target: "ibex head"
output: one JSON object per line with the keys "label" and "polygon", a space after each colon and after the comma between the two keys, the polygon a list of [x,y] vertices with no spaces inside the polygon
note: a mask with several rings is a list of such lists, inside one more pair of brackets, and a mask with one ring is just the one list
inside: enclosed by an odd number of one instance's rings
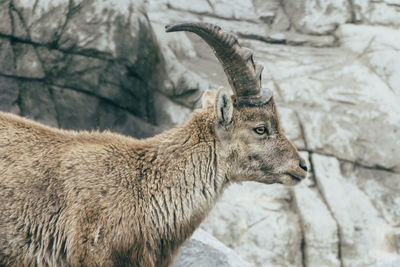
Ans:
{"label": "ibex head", "polygon": [[253,57],[253,52],[249,49],[240,46],[236,36],[223,31],[220,27],[205,23],[182,23],[166,26],[166,32],[181,31],[189,31],[198,35],[210,45],[223,67],[234,93],[231,98],[224,89],[220,89],[215,97],[214,110],[216,121],[216,133],[222,149],[218,152],[220,157],[226,164],[228,178],[234,181],[256,181],[266,183],[282,183],[288,185],[292,185],[297,183],[306,176],[307,169],[304,159],[301,158],[293,144],[286,138],[280,126],[272,93],[269,89],[261,89],[261,75],[263,66],[254,62]]}

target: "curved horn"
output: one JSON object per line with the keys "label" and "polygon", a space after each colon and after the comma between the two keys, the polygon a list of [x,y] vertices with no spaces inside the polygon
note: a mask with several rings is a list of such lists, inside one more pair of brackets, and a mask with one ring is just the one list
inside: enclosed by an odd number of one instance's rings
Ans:
{"label": "curved horn", "polygon": [[247,48],[243,48],[239,45],[237,37],[235,35],[225,32],[218,26],[207,23],[196,22],[194,23],[187,22],[185,23],[175,24],[166,26],[166,32],[185,31],[189,31],[198,35],[209,44],[222,65],[232,89],[240,102],[247,102],[250,104],[255,104],[263,102],[260,95],[261,83],[261,75],[263,68],[261,64],[256,64],[253,60],[253,51]]}

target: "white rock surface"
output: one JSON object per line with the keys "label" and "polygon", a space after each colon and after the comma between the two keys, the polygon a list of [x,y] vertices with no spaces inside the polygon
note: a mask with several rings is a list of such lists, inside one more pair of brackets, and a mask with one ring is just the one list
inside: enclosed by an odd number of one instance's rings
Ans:
{"label": "white rock surface", "polygon": [[366,194],[362,191],[350,180],[346,177],[342,175],[339,161],[335,158],[314,154],[312,158],[314,169],[317,179],[317,183],[325,197],[326,201],[330,208],[339,225],[339,229],[341,252],[342,260],[345,266],[367,266],[375,263],[376,259],[380,258],[386,246],[385,241],[385,235],[391,228],[385,221]]}
{"label": "white rock surface", "polygon": [[212,8],[210,5],[209,1],[205,0],[192,1],[180,0],[173,0],[165,1],[165,0],[162,2],[166,2],[172,9],[183,10],[202,14],[203,13],[212,13]]}
{"label": "white rock surface", "polygon": [[317,267],[322,266],[340,266],[338,242],[338,230],[336,222],[329,211],[329,209],[322,199],[318,190],[314,187],[308,187],[304,182],[294,189],[297,207],[300,215],[304,234],[304,249],[305,253],[304,257],[306,266],[313,266]]}
{"label": "white rock surface", "polygon": [[355,22],[362,23],[392,26],[400,26],[400,3],[396,0],[385,0],[373,1],[357,0],[353,0]]}
{"label": "white rock surface", "polygon": [[394,256],[394,257],[388,260],[383,261],[372,266],[370,267],[396,267],[400,266],[400,257],[396,256]]}
{"label": "white rock surface", "polygon": [[[398,29],[379,26],[358,25],[346,24],[338,28],[337,35],[341,41],[341,45],[349,49],[354,53],[358,54],[360,58],[366,60],[371,70],[377,74],[387,85],[393,92],[400,96],[400,41],[400,30]],[[400,12],[399,14],[399,22],[400,20]]]}
{"label": "white rock surface", "polygon": [[251,0],[210,0],[209,2],[213,5],[214,14],[220,17],[224,18],[240,20],[256,20],[257,16],[254,9],[253,4]]}
{"label": "white rock surface", "polygon": [[257,183],[248,182],[241,185],[237,184],[233,185],[228,189],[204,222],[201,227],[232,248],[245,259],[255,266],[301,266],[302,257],[300,248],[301,244],[301,231],[298,219],[293,208],[293,199],[291,189],[280,185],[261,185]]}
{"label": "white rock surface", "polygon": [[327,0],[305,1],[298,1],[284,0],[283,2],[284,6],[293,26],[300,32],[312,34],[327,34],[333,32],[337,26],[346,22],[350,19],[350,10],[349,1],[345,0]]}
{"label": "white rock surface", "polygon": [[295,145],[297,149],[301,150],[306,148],[302,131],[300,123],[298,114],[292,109],[291,109],[284,107],[279,107],[278,111],[279,117],[281,124],[281,126],[289,140]]}

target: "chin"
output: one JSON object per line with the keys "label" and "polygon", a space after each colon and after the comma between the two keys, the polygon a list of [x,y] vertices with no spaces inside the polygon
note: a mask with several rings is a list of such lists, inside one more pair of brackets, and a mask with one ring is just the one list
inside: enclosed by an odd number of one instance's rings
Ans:
{"label": "chin", "polygon": [[280,181],[278,182],[284,185],[293,186],[298,184],[303,180],[301,180],[296,177],[289,175],[285,174],[281,176],[280,176],[278,180]]}

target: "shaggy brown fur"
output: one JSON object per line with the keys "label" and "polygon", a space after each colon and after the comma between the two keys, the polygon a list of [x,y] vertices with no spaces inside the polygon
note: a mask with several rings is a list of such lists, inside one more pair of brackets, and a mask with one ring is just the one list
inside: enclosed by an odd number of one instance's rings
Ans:
{"label": "shaggy brown fur", "polygon": [[[220,90],[214,102],[210,93],[206,93],[205,107],[195,112],[186,123],[152,138],[139,140],[108,132],[79,132],[54,129],[14,115],[0,112],[0,266],[169,266],[180,245],[189,237],[204,218],[223,191],[230,182],[253,180],[265,183],[295,184],[306,174],[299,164],[302,160],[293,146],[285,137],[280,128],[273,101],[262,107],[234,107],[224,91]],[[269,134],[259,135],[253,129],[265,124]]]}

